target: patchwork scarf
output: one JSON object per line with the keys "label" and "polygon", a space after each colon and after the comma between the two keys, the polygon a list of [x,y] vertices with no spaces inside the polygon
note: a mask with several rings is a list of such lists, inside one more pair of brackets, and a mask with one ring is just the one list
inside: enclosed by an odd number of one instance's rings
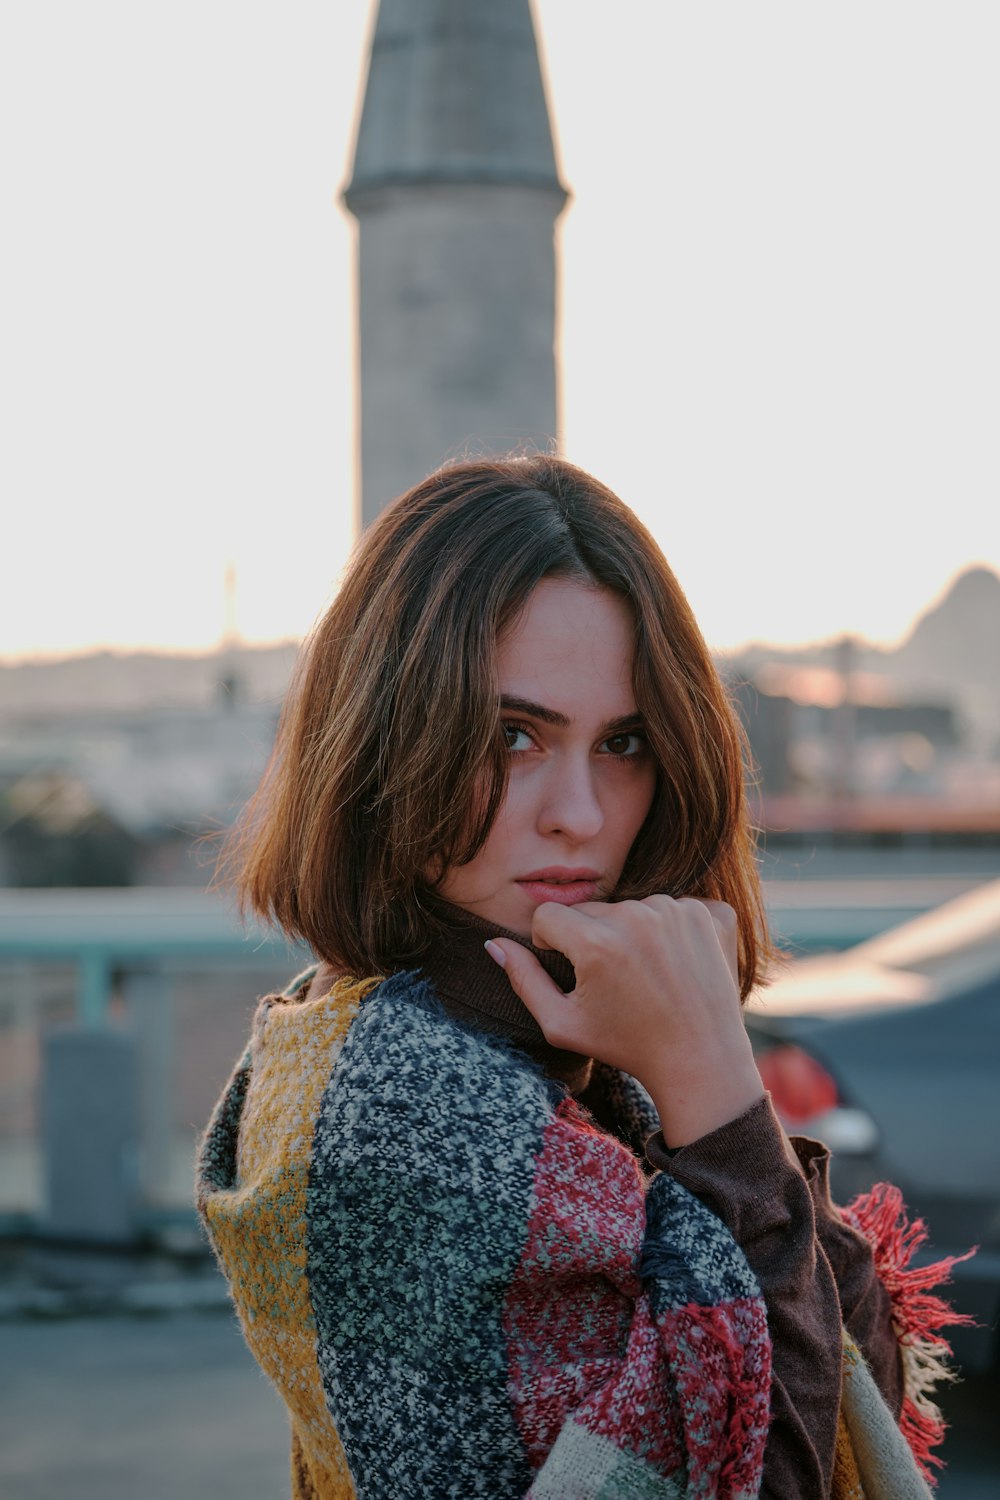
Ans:
{"label": "patchwork scarf", "polygon": [[[198,1205],[252,1351],[287,1403],[292,1423],[292,1493],[296,1500],[526,1498],[533,1500],[666,1500],[714,1496],[745,1500],[759,1493],[769,1417],[770,1346],[765,1303],[743,1253],[721,1221],[665,1172],[644,1176],[636,1155],[657,1124],[646,1091],[623,1074],[613,1075],[619,1133],[602,1131],[566,1088],[519,1048],[449,1015],[421,976],[339,981],[322,999],[303,999],[312,970],[283,995],[260,1002],[250,1044],[211,1118],[198,1164]],[[856,1349],[845,1336],[843,1397],[834,1489],[836,1500],[914,1500],[930,1491]]]}

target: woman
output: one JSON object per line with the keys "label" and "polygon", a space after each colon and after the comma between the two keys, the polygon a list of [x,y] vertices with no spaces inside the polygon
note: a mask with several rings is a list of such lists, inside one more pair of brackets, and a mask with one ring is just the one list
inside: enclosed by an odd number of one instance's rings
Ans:
{"label": "woman", "polygon": [[945,1304],[920,1302],[888,1245],[899,1241],[898,1202],[887,1189],[842,1215],[829,1200],[823,1147],[785,1138],[761,1084],[739,1010],[769,955],[744,793],[741,733],[686,601],[654,541],[612,492],[562,459],[534,457],[458,464],[431,475],[384,512],[362,539],[339,594],[306,647],[269,768],[231,851],[244,901],[311,946],[319,962],[282,994],[261,1001],[250,1044],[209,1125],[199,1167],[199,1205],[254,1354],[289,1403],[295,1497],[555,1497],[927,1494],[910,1449],[924,1462],[942,1429],[925,1391]]}

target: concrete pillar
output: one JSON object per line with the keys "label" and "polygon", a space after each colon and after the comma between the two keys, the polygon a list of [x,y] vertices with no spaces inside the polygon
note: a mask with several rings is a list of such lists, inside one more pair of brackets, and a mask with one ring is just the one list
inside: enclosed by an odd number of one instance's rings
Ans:
{"label": "concrete pillar", "polygon": [[139,1201],[138,1160],[139,1130],[136,1049],[133,1038],[115,1031],[76,1027],[54,1030],[43,1039],[41,1121],[42,1144],[45,1167],[45,1201],[41,1228],[51,1236],[106,1244],[127,1243],[136,1236]]}
{"label": "concrete pillar", "polygon": [[125,976],[123,986],[127,1012],[133,1027],[137,1049],[137,1063],[142,1086],[139,1092],[140,1185],[144,1202],[151,1203],[166,1201],[173,1168],[173,1107],[174,1023],[172,981],[162,971],[129,971]]}

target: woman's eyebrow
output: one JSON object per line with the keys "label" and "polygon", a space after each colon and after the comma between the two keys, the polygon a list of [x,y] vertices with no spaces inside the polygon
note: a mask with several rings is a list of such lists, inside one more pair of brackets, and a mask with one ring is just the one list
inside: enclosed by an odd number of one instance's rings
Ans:
{"label": "woman's eyebrow", "polygon": [[[501,696],[500,707],[502,712],[513,712],[561,728],[570,727],[571,721],[566,715],[533,701],[505,694]],[[601,732],[611,734],[641,727],[643,723],[643,717],[637,710],[605,722],[601,727]]]}

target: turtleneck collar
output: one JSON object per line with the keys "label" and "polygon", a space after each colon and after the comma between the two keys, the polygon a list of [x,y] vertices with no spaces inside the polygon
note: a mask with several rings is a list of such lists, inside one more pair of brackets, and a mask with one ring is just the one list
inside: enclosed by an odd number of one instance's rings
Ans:
{"label": "turtleneck collar", "polygon": [[561,953],[539,949],[514,932],[484,920],[456,906],[439,901],[435,903],[435,912],[447,926],[447,932],[436,937],[420,961],[420,968],[449,1014],[512,1042],[538,1061],[549,1075],[566,1083],[574,1093],[581,1091],[588,1083],[593,1059],[548,1044],[537,1021],[512,988],[505,974],[483,947],[487,939],[501,937],[517,941],[535,956],[545,971],[565,993],[573,989],[576,979],[570,961]]}
{"label": "turtleneck collar", "polygon": [[[576,980],[572,966],[563,954],[537,948],[512,931],[489,922],[438,898],[434,904],[434,913],[443,926],[417,964],[448,1014],[487,1033],[506,1039],[529,1054],[549,1076],[566,1083],[572,1092],[580,1093],[588,1084],[593,1064],[592,1059],[548,1044],[535,1018],[513,990],[505,973],[485,951],[485,940],[498,937],[516,940],[537,958],[545,971],[565,993],[573,989]],[[322,962],[308,992],[311,999],[328,992],[338,973],[329,965]]]}

